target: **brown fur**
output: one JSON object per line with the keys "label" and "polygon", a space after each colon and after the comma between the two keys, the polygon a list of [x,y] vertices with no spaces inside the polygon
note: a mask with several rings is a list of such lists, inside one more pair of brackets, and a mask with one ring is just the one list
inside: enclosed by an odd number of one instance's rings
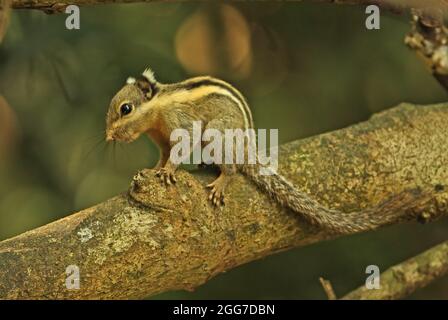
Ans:
{"label": "brown fur", "polygon": [[[107,118],[107,136],[109,140],[134,141],[141,133],[146,133],[160,148],[161,158],[157,166],[157,175],[167,184],[176,183],[175,172],[177,168],[168,158],[173,144],[170,140],[171,131],[179,127],[192,131],[192,121],[203,121],[202,129],[211,128],[219,130],[252,128],[253,124],[249,109],[242,95],[234,88],[220,80],[208,77],[199,77],[172,84],[163,84],[151,81],[151,77],[145,84],[137,81],[133,84],[126,84],[112,99]],[[210,199],[214,205],[223,204],[225,188],[235,173],[239,171],[249,178],[278,202],[303,216],[311,223],[339,234],[347,234],[369,230],[391,222],[404,214],[405,210],[411,207],[415,198],[414,192],[405,192],[375,207],[358,212],[346,213],[326,208],[296,188],[282,176],[275,173],[271,175],[260,175],[260,165],[232,165],[220,164],[221,174],[214,182],[207,186],[211,188]],[[130,115],[120,116],[120,106],[125,102],[133,103],[135,109]]]}

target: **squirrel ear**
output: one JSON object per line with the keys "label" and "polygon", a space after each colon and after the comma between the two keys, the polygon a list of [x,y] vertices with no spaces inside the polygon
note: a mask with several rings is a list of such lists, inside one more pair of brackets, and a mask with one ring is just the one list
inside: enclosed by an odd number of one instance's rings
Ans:
{"label": "squirrel ear", "polygon": [[146,98],[151,98],[152,94],[152,87],[150,81],[149,83],[146,79],[140,80],[141,79],[137,80],[135,84],[136,84],[138,88],[142,91]]}
{"label": "squirrel ear", "polygon": [[146,79],[144,80],[138,80],[136,83],[136,84],[141,90],[146,92],[147,91],[151,89],[151,85]]}
{"label": "squirrel ear", "polygon": [[128,77],[126,81],[127,84],[134,84],[136,81],[136,79],[132,77]]}
{"label": "squirrel ear", "polygon": [[146,68],[142,74],[143,77],[151,83],[155,84],[157,82],[155,78],[154,72],[149,68]]}

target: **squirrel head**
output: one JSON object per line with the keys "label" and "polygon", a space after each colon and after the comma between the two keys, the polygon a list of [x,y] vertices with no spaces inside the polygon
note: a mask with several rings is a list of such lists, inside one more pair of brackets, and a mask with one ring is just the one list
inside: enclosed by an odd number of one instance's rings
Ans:
{"label": "squirrel head", "polygon": [[106,119],[106,141],[112,141],[114,140],[128,142],[134,141],[145,130],[141,115],[142,115],[141,105],[153,98],[157,91],[157,82],[152,71],[148,68],[143,72],[142,76],[136,79],[131,77],[127,79],[126,83],[115,95],[112,99],[109,108]]}

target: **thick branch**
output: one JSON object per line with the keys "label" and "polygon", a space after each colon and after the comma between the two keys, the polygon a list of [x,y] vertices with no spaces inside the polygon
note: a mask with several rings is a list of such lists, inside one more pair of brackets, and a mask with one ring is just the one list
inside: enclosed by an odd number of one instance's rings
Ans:
{"label": "thick branch", "polygon": [[[154,171],[147,170],[135,176],[130,193],[118,196],[98,205],[0,243],[0,298],[140,298],[170,290],[195,288],[221,272],[242,264],[292,247],[308,245],[334,236],[307,224],[299,215],[281,208],[241,176],[237,176],[228,189],[225,209],[214,209],[208,202],[204,182],[212,180],[211,174],[190,174],[184,171],[179,172],[177,186],[165,188],[154,176]],[[448,213],[448,168],[448,143],[446,127],[448,120],[448,104],[422,107],[405,104],[377,115],[368,121],[348,128],[284,145],[281,149],[279,171],[303,191],[330,207],[350,211],[374,205],[404,190],[419,187],[436,191],[434,197],[423,206],[419,202],[407,218],[427,221]],[[80,267],[81,287],[78,291],[65,288],[66,268],[69,264]]]}
{"label": "thick branch", "polygon": [[448,274],[448,242],[444,242],[428,250],[423,253],[404,262],[394,266],[382,273],[380,277],[381,288],[377,290],[369,290],[364,286],[360,287],[342,298],[346,300],[375,299],[379,300],[404,298],[419,289],[424,287],[440,277]]}

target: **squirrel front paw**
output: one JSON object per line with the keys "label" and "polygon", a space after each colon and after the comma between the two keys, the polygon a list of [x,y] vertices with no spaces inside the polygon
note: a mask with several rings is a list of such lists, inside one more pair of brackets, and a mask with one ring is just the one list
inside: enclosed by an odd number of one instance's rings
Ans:
{"label": "squirrel front paw", "polygon": [[169,168],[165,167],[161,168],[156,171],[156,176],[159,177],[162,182],[163,183],[167,185],[175,184],[177,181],[176,177],[175,176],[175,171]]}

